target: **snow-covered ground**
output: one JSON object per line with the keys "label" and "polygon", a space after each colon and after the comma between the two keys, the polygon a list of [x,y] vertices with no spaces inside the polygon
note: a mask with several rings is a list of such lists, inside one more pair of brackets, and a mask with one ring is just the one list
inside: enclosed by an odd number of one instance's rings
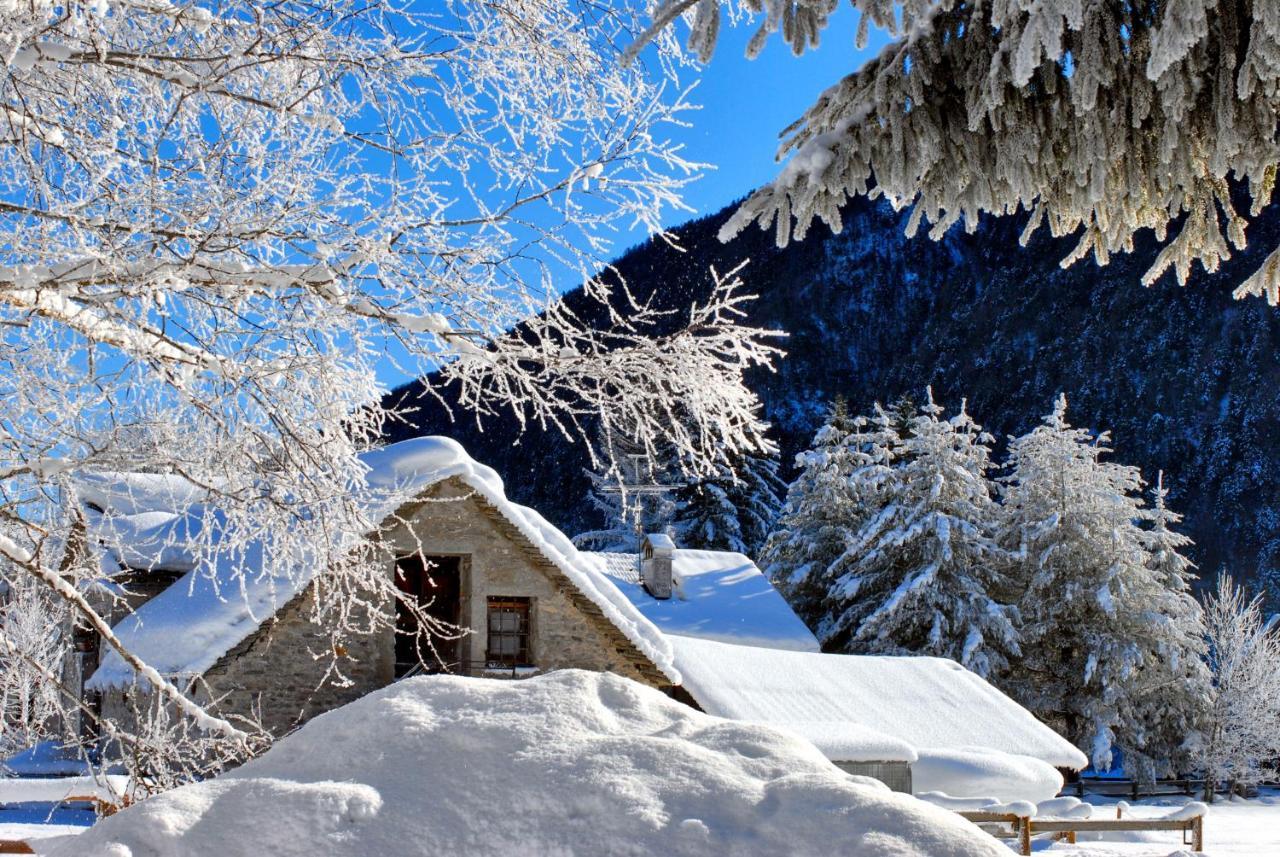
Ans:
{"label": "snow-covered ground", "polygon": [[[1219,801],[1211,806],[1206,821],[1206,856],[1211,857],[1273,857],[1280,854],[1280,790],[1267,790],[1256,800]],[[1082,836],[1076,845],[1037,839],[1033,849],[1035,854],[1050,854],[1065,857],[1168,857],[1188,854],[1190,848],[1181,844],[1179,834],[1167,832],[1131,833],[1108,833],[1104,841],[1100,835]],[[17,812],[0,810],[0,839],[23,839],[32,843],[37,851],[43,853],[39,840],[85,832],[87,827],[75,824],[42,824],[28,811],[22,815]],[[1126,817],[1157,817],[1190,799],[1162,798],[1140,801],[1125,812]],[[1091,796],[1095,817],[1110,817],[1114,814],[1115,800]],[[89,821],[89,813],[64,811],[55,821]],[[1017,852],[1009,842],[1010,854]],[[21,817],[30,821],[14,821]]]}

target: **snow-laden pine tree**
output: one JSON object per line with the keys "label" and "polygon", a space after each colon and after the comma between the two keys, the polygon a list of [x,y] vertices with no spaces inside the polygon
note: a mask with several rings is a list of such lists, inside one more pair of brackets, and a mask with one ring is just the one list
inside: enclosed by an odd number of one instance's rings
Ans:
{"label": "snow-laden pine tree", "polygon": [[[959,412],[948,420],[929,389],[926,403],[910,418],[906,436],[895,440],[894,466],[873,462],[854,475],[854,483],[872,480],[878,507],[851,537],[842,556],[832,565],[830,595],[834,617],[823,644],[850,652],[888,654],[920,654],[952,658],[984,677],[1004,669],[1019,652],[1013,607],[1000,603],[994,595],[1006,589],[1002,579],[1008,559],[994,539],[998,516],[994,484],[989,480],[991,438],[970,418],[962,402]],[[895,428],[891,414],[879,409],[876,421],[888,435]]]}
{"label": "snow-laden pine tree", "polygon": [[843,552],[850,530],[857,527],[866,513],[866,504],[854,489],[849,477],[865,460],[860,441],[864,420],[849,416],[846,400],[837,396],[824,423],[815,434],[811,448],[796,456],[797,475],[787,488],[781,513],[759,556],[759,565],[803,620],[812,628],[821,627],[826,617],[827,570]]}
{"label": "snow-laden pine tree", "polygon": [[1207,718],[1199,762],[1205,778],[1205,799],[1212,800],[1218,783],[1233,787],[1250,785],[1280,776],[1276,761],[1280,759],[1280,627],[1265,621],[1259,597],[1251,599],[1226,575],[1219,579],[1217,589],[1205,598],[1204,607],[1208,646],[1208,663],[1211,676]]}
{"label": "snow-laden pine tree", "polygon": [[781,496],[787,488],[778,475],[777,458],[756,454],[745,454],[734,458],[732,463],[720,464],[713,474],[691,482],[675,490],[673,496],[675,504],[671,525],[677,544],[682,547],[703,549],[736,551],[753,557],[758,554],[772,530],[782,504]]}
{"label": "snow-laden pine tree", "polygon": [[[1099,264],[1131,248],[1137,232],[1151,228],[1162,241],[1173,227],[1177,231],[1144,278],[1148,284],[1171,266],[1183,282],[1195,261],[1211,272],[1245,241],[1246,215],[1237,200],[1249,198],[1248,216],[1256,216],[1271,199],[1280,158],[1280,8],[1271,0],[1157,0],[1137,4],[1118,0],[1014,0],[980,3],[957,0],[850,0],[862,16],[857,42],[864,46],[871,25],[897,39],[832,86],[788,129],[778,157],[791,156],[775,180],[754,193],[722,230],[726,240],[754,221],[776,229],[778,244],[803,237],[816,217],[839,231],[842,204],[854,194],[884,195],[896,208],[913,207],[909,232],[928,218],[935,238],[960,221],[973,230],[981,213],[1031,212],[1027,235],[1045,223],[1053,234],[1080,237],[1067,263],[1091,254]],[[797,54],[814,45],[838,4],[832,0],[744,0],[745,9],[765,15],[746,52],[754,57],[778,30]],[[690,46],[709,59],[720,28],[718,0],[662,0],[648,33],[662,32],[687,9]],[[1235,293],[1263,295],[1273,304],[1280,300],[1280,249]]]}
{"label": "snow-laden pine tree", "polygon": [[1134,721],[1124,738],[1126,774],[1143,781],[1185,773],[1195,764],[1194,751],[1205,719],[1210,677],[1205,662],[1205,630],[1203,610],[1191,591],[1196,576],[1194,565],[1182,552],[1193,543],[1189,537],[1175,529],[1183,517],[1167,505],[1168,490],[1161,471],[1152,492],[1153,504],[1144,516],[1149,526],[1142,533],[1150,564],[1164,590],[1160,603],[1151,605],[1163,615],[1160,658],[1144,667],[1135,699]]}
{"label": "snow-laden pine tree", "polygon": [[[710,300],[679,315],[632,298],[624,284],[599,280],[621,220],[657,229],[694,172],[668,134],[686,107],[678,49],[668,37],[628,69],[621,52],[645,24],[639,4],[607,10],[549,0],[449,3],[447,12],[383,0],[225,0],[217,3],[25,1],[0,4],[0,186],[0,402],[0,577],[38,577],[174,704],[206,726],[242,741],[241,729],[213,717],[126,652],[83,594],[102,582],[91,565],[66,581],[55,566],[66,534],[58,508],[75,502],[69,472],[115,466],[119,451],[98,443],[116,427],[146,420],[183,428],[183,461],[159,444],[133,466],[151,472],[183,474],[220,516],[219,539],[228,555],[267,538],[265,574],[322,568],[311,617],[338,637],[394,622],[395,585],[369,558],[376,545],[358,499],[366,475],[357,454],[379,438],[386,417],[378,373],[387,365],[441,382],[431,390],[471,420],[499,411],[583,437],[583,425],[666,445],[682,468],[705,473],[724,454],[769,446],[742,372],[775,356],[760,331],[740,326],[738,277],[718,277]],[[603,331],[564,307],[557,294],[581,281],[608,323]],[[671,402],[683,402],[693,419],[672,423]]]}
{"label": "snow-laden pine tree", "polygon": [[1004,685],[1041,718],[1057,723],[1100,769],[1111,766],[1113,744],[1135,754],[1158,749],[1154,730],[1142,722],[1151,687],[1180,672],[1198,654],[1187,625],[1175,623],[1185,594],[1167,585],[1167,570],[1155,566],[1141,522],[1148,516],[1140,493],[1141,481],[1137,468],[1104,460],[1109,435],[1071,426],[1066,420],[1066,396],[1059,396],[1051,413],[1033,431],[1011,440],[1003,500],[1002,542],[1015,557],[1014,573],[1023,591],[1019,603],[1023,656],[1003,680]]}

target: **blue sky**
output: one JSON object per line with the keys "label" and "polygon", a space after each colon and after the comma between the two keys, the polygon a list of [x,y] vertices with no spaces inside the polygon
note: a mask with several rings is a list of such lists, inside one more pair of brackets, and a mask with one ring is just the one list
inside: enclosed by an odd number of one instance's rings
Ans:
{"label": "blue sky", "polygon": [[[689,160],[714,166],[685,189],[684,200],[694,211],[670,211],[664,219],[663,227],[674,227],[690,219],[715,212],[773,178],[780,166],[775,160],[780,131],[799,118],[824,90],[877,54],[887,40],[884,34],[873,29],[867,48],[859,52],[854,46],[858,15],[844,3],[835,11],[818,47],[797,58],[778,34],[773,35],[755,61],[745,58],[745,47],[758,26],[746,20],[732,26],[726,18],[714,59],[697,74],[699,82],[689,99],[701,108],[682,115],[691,127],[670,129],[672,139],[684,145],[683,155]],[[392,358],[378,362],[378,380],[388,389],[413,379],[394,364],[405,355],[394,343],[388,343]],[[650,237],[638,226],[615,237],[615,256]],[[564,291],[578,286],[578,281],[559,284]],[[688,33],[678,21],[682,38]]]}
{"label": "blue sky", "polygon": [[[859,52],[854,45],[858,15],[846,4],[840,4],[818,48],[798,58],[776,33],[756,60],[745,59],[744,48],[757,27],[748,22],[725,28],[712,62],[704,69],[691,100],[702,105],[702,110],[687,115],[694,125],[673,136],[685,144],[689,159],[714,164],[717,168],[689,187],[685,200],[700,214],[709,214],[771,179],[777,171],[775,156],[779,132],[802,114],[824,90],[877,54],[886,41],[884,34],[873,31],[867,48]],[[689,219],[686,214],[676,213],[669,226]]]}

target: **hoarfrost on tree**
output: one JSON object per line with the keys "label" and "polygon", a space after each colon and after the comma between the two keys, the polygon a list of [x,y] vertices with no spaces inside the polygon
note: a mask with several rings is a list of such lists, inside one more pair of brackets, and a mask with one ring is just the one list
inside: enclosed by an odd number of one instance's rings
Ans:
{"label": "hoarfrost on tree", "polygon": [[1166,570],[1156,567],[1147,546],[1150,534],[1139,526],[1147,514],[1140,491],[1142,481],[1136,468],[1104,460],[1109,435],[1071,426],[1066,420],[1066,396],[1059,396],[1053,411],[1033,431],[1011,440],[1002,509],[1001,541],[1014,556],[1013,574],[1018,586],[1023,658],[1003,684],[1035,713],[1060,724],[1099,770],[1111,767],[1113,745],[1120,744],[1128,752],[1157,756],[1168,732],[1150,723],[1151,719],[1185,717],[1184,711],[1163,712],[1156,688],[1174,684],[1187,692],[1181,704],[1194,707],[1200,671],[1193,666],[1202,649],[1194,623],[1175,619],[1185,613],[1185,591],[1169,585]]}
{"label": "hoarfrost on tree", "polygon": [[967,415],[963,403],[957,415],[945,420],[929,389],[926,401],[899,436],[892,428],[891,415],[878,407],[877,421],[884,427],[880,436],[889,440],[896,465],[885,470],[881,464],[853,473],[853,480],[872,480],[879,498],[879,510],[849,536],[843,555],[832,564],[830,575],[835,617],[826,642],[855,652],[889,654],[923,654],[953,658],[984,677],[1003,670],[1020,652],[1015,627],[1016,611],[995,599],[1009,588],[1004,579],[1008,560],[994,538],[998,509],[989,477],[991,438]]}
{"label": "hoarfrost on tree", "polygon": [[1205,799],[1213,801],[1215,785],[1223,783],[1235,788],[1275,779],[1280,751],[1280,630],[1264,619],[1259,598],[1251,598],[1226,574],[1218,580],[1217,589],[1206,597],[1204,605],[1208,645],[1208,661],[1211,674],[1208,713],[1200,759],[1205,779]]}
{"label": "hoarfrost on tree", "polygon": [[[960,220],[972,231],[982,213],[1031,212],[1024,239],[1045,224],[1054,236],[1077,235],[1080,240],[1063,265],[1092,254],[1099,265],[1132,248],[1136,234],[1149,229],[1166,245],[1143,279],[1148,285],[1170,268],[1184,284],[1195,262],[1211,272],[1245,244],[1248,222],[1271,201],[1280,157],[1280,7],[1268,0],[1161,0],[1153,3],[1011,0],[975,4],[953,0],[849,0],[861,16],[856,43],[862,48],[873,25],[894,38],[878,55],[827,89],[786,131],[777,156],[789,158],[774,181],[753,193],[720,233],[727,240],[752,222],[775,227],[779,246],[803,237],[816,218],[840,231],[842,204],[854,194],[884,195],[896,208],[912,207],[909,233],[927,219],[936,238]],[[724,0],[733,13],[763,13],[763,20],[746,53],[757,55],[770,35],[778,31],[797,54],[816,45],[839,0]],[[719,32],[722,0],[661,0],[646,36],[661,34],[683,13],[689,25],[688,45],[709,60]],[[1235,291],[1280,303],[1280,248]]]}
{"label": "hoarfrost on tree", "polygon": [[[764,332],[739,325],[743,296],[736,272],[716,279],[711,298],[670,324],[669,313],[592,277],[606,263],[617,224],[634,221],[655,231],[698,166],[683,159],[664,133],[686,109],[678,52],[668,36],[627,69],[620,52],[644,26],[641,3],[603,10],[542,0],[446,4],[432,15],[392,2],[253,3],[235,0],[211,4],[0,2],[0,233],[0,401],[0,575],[38,579],[77,611],[79,622],[120,651],[109,624],[86,596],[117,569],[63,559],[82,516],[70,474],[110,469],[160,474],[217,516],[217,550],[231,557],[262,545],[266,575],[288,574],[298,555],[319,564],[314,612],[339,652],[343,636],[392,623],[395,587],[377,573],[359,494],[365,474],[357,454],[375,441],[385,418],[376,377],[381,360],[418,375],[436,368],[459,413],[472,420],[508,408],[522,421],[581,435],[584,422],[625,429],[647,446],[668,442],[681,466],[698,472],[723,452],[763,444],[755,397],[741,384],[742,371],[774,358]],[[199,725],[243,741],[246,730],[207,714],[165,677],[133,658],[129,665]],[[605,329],[590,327],[557,301],[558,288],[581,279],[608,314]],[[174,527],[184,552],[207,557],[216,537]],[[671,401],[685,401],[694,418],[671,430]]]}

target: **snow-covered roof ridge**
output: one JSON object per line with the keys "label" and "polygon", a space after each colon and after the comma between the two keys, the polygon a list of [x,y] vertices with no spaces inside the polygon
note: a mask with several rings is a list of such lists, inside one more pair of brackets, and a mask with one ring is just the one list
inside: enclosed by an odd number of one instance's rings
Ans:
{"label": "snow-covered roof ridge", "polygon": [[[208,514],[197,505],[184,508],[173,500],[181,495],[166,477],[133,479],[137,474],[92,474],[86,481],[91,502],[121,514],[94,518],[95,534],[126,566],[188,568],[187,575],[118,624],[116,630],[130,650],[164,674],[183,679],[201,675],[305,589],[314,574],[314,565],[301,560],[289,574],[253,574],[253,569],[264,567],[261,543],[252,543],[233,558],[207,550],[195,556],[182,551],[184,534]],[[378,524],[435,484],[455,477],[495,509],[580,590],[673,685],[681,682],[669,641],[560,531],[533,510],[509,501],[498,473],[474,460],[456,440],[439,436],[411,439],[364,453],[361,458],[368,469],[363,489],[357,492],[368,520]],[[97,690],[133,684],[133,670],[113,651],[108,653],[86,687]],[[158,501],[159,511],[145,509],[140,498],[150,495]],[[249,574],[237,575],[237,567],[248,568]]]}
{"label": "snow-covered roof ridge", "polygon": [[[916,751],[986,749],[1029,756],[1055,767],[1082,769],[1088,762],[1083,753],[999,690],[955,662],[942,658],[838,655],[751,647],[683,636],[670,635],[685,688],[709,714],[782,726],[801,733],[835,760],[866,761],[868,757],[842,758],[869,733],[890,735]],[[831,724],[858,727],[845,733]],[[870,744],[868,752],[880,749]]]}
{"label": "snow-covered roof ridge", "polygon": [[534,510],[512,502],[506,497],[504,485],[496,471],[475,461],[457,441],[440,435],[403,441],[365,454],[362,458],[369,470],[366,480],[372,492],[386,503],[371,519],[383,520],[399,506],[431,485],[449,478],[457,478],[474,490],[510,522],[588,597],[621,632],[675,684],[680,684],[680,676],[674,665],[670,644],[654,625],[602,575],[596,565],[587,559],[562,532]]}
{"label": "snow-covered roof ridge", "polygon": [[645,617],[665,634],[675,634],[746,645],[817,652],[821,646],[813,634],[750,558],[740,553],[728,551],[676,549],[672,552],[672,598],[656,599],[643,586],[637,571],[639,557],[635,554],[589,552],[584,555],[599,573]]}

